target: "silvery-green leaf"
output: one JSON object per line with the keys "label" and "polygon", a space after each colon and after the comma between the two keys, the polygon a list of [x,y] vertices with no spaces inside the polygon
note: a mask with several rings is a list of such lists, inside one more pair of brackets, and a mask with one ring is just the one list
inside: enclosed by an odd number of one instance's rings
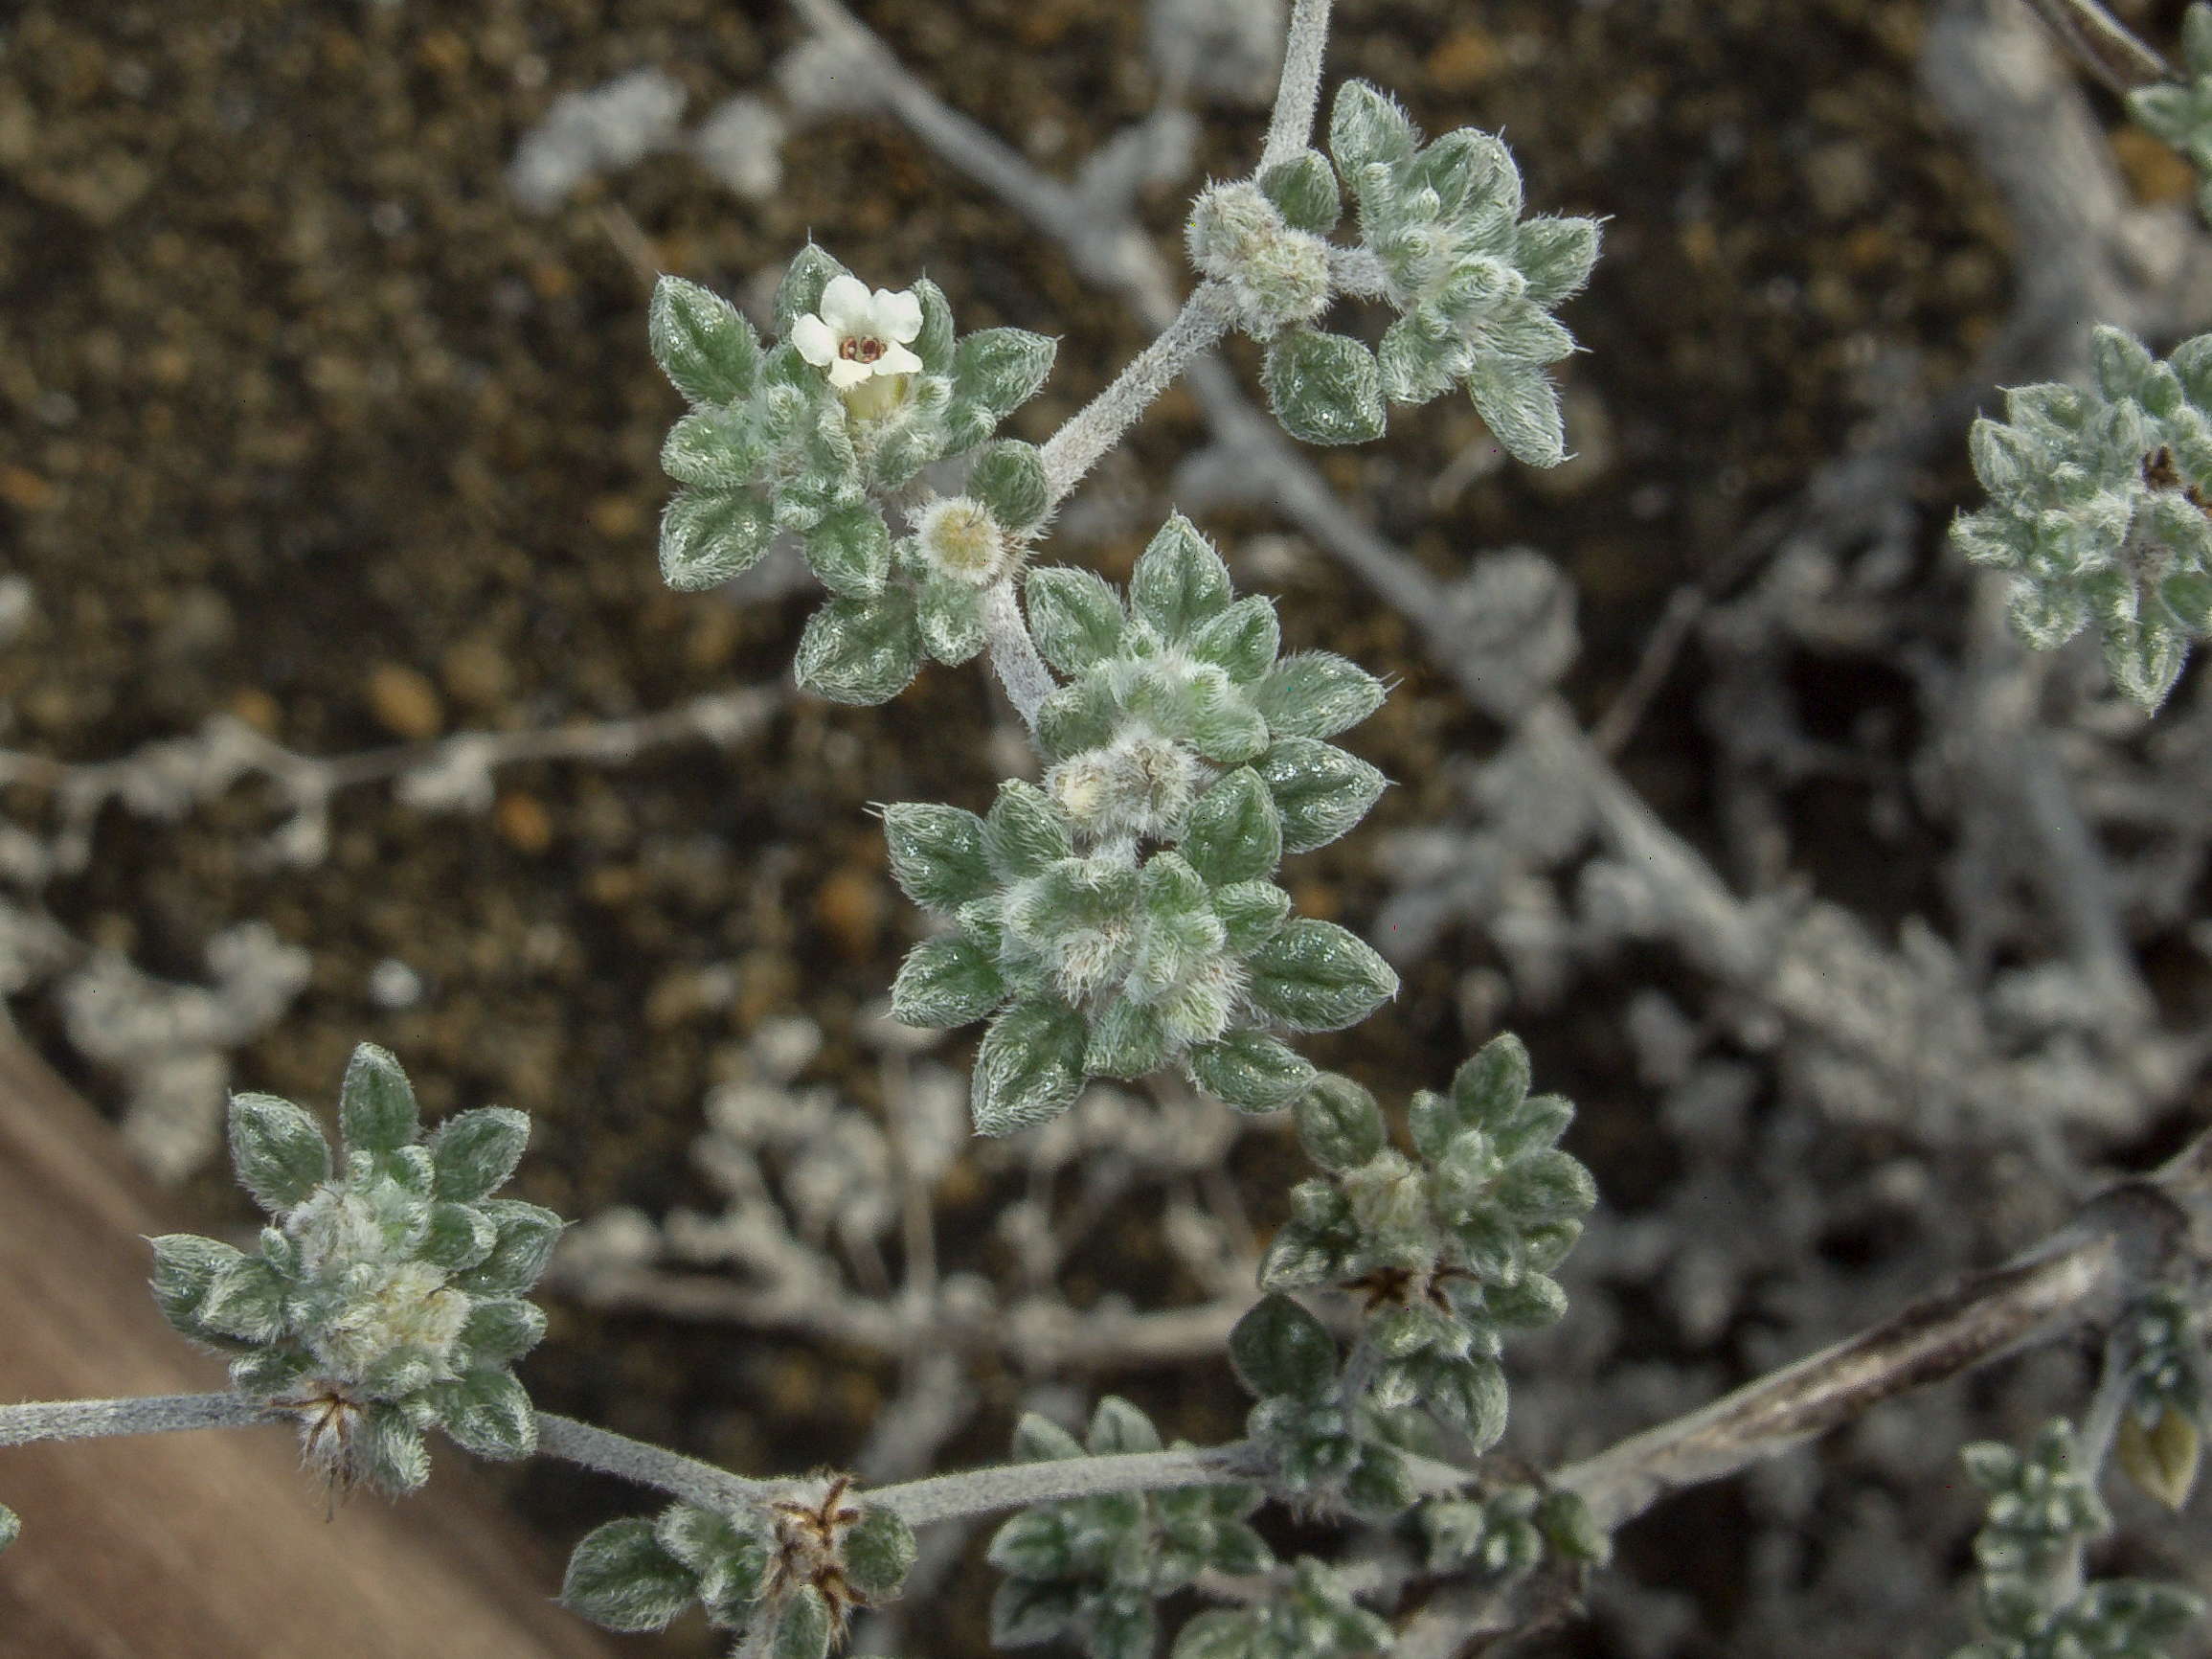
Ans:
{"label": "silvery-green leaf", "polygon": [[1519,1222],[1525,1224],[1582,1216],[1595,1204],[1595,1187],[1588,1170],[1569,1154],[1554,1149],[1534,1153],[1511,1164],[1499,1179],[1496,1190],[1497,1201]]}
{"label": "silvery-green leaf", "polygon": [[714,587],[752,567],[768,549],[775,526],[773,515],[763,497],[752,490],[710,490],[684,489],[669,501],[661,520],[659,546],[660,569],[666,584],[677,591],[699,591]]}
{"label": "silvery-green leaf", "polygon": [[1155,1005],[1138,1003],[1125,996],[1116,1001],[1091,1026],[1082,1066],[1089,1075],[1125,1079],[1142,1079],[1167,1062],[1173,1047],[1162,1011]]}
{"label": "silvery-green leaf", "polygon": [[1530,1151],[1553,1145],[1571,1122],[1574,1114],[1571,1103],[1559,1095],[1529,1096],[1506,1120],[1487,1125],[1490,1136],[1501,1158],[1516,1159]]}
{"label": "silvery-green leaf", "polygon": [[1335,1384],[1339,1359],[1338,1343],[1317,1317],[1290,1297],[1270,1292],[1242,1316],[1230,1335],[1229,1352],[1233,1370],[1248,1391],[1260,1398],[1283,1396],[1310,1399],[1322,1398]]}
{"label": "silvery-green leaf", "polygon": [[527,1354],[542,1340],[546,1327],[546,1314],[533,1304],[516,1297],[488,1297],[473,1300],[458,1343],[471,1354],[478,1366],[508,1364]]}
{"label": "silvery-green leaf", "polygon": [[1259,187],[1281,214],[1286,224],[1295,229],[1324,236],[1334,229],[1342,215],[1342,201],[1337,177],[1326,157],[1312,149],[1308,149],[1269,169],[1258,178]]}
{"label": "silvery-green leaf", "polygon": [[202,1333],[195,1314],[214,1279],[234,1262],[244,1260],[241,1252],[225,1242],[189,1234],[160,1236],[149,1240],[154,1256],[150,1288],[164,1315],[170,1325],[189,1336]]}
{"label": "silvery-green leaf", "polygon": [[1268,747],[1269,727],[1247,693],[1215,665],[1200,664],[1184,677],[1173,712],[1163,711],[1168,734],[1185,740],[1203,757],[1223,765],[1234,766],[1255,759]]}
{"label": "silvery-green leaf", "polygon": [[1274,875],[1282,855],[1282,828],[1279,813],[1270,791],[1257,773],[1247,765],[1224,774],[1192,807],[1181,849],[1182,855],[1208,885],[1216,888],[1263,879]]}
{"label": "silvery-green leaf", "polygon": [[1441,1360],[1429,1366],[1419,1401],[1469,1439],[1478,1451],[1488,1451],[1506,1429],[1506,1375],[1498,1368],[1498,1360],[1466,1357],[1462,1360]]}
{"label": "silvery-green leaf", "polygon": [[1336,840],[1360,821],[1386,786],[1382,774],[1369,764],[1334,746],[1307,738],[1284,737],[1274,743],[1258,761],[1255,769],[1274,796],[1282,823],[1284,850],[1289,852],[1306,852]]}
{"label": "silvery-green leaf", "polygon": [[990,870],[1001,882],[1041,874],[1048,866],[1072,854],[1072,830],[1064,812],[1042,789],[1022,780],[1006,780],[1000,784],[996,799],[984,822],[982,844]]}
{"label": "silvery-green leaf", "polygon": [[1364,344],[1347,336],[1298,328],[1283,333],[1270,346],[1261,375],[1273,412],[1285,431],[1300,441],[1320,445],[1338,445],[1367,442],[1383,436],[1388,420],[1380,371],[1374,355]]}
{"label": "silvery-green leaf", "polygon": [[1111,585],[1092,572],[1059,567],[1032,568],[1025,580],[1024,597],[1028,622],[1041,656],[1061,674],[1073,676],[1114,654],[1119,648],[1125,620],[1120,600]]}
{"label": "silvery-green leaf", "polygon": [[1507,452],[1526,465],[1548,467],[1566,460],[1563,420],[1557,389],[1542,369],[1519,360],[1478,354],[1467,373],[1467,385],[1475,405],[1493,435]]}
{"label": "silvery-green leaf", "polygon": [[912,1527],[892,1510],[868,1507],[859,1520],[845,1532],[841,1546],[846,1579],[870,1601],[881,1601],[895,1595],[913,1566],[918,1550]]}
{"label": "silvery-green leaf", "polygon": [[2159,622],[2146,621],[2140,624],[2115,623],[2110,620],[2105,623],[2104,659],[2115,689],[2147,713],[2155,713],[2177,681],[2186,659],[2187,640]]}
{"label": "silvery-green leaf", "polygon": [[509,1179],[520,1161],[530,1135],[530,1122],[528,1114],[511,1108],[488,1107],[463,1111],[444,1121],[428,1142],[434,1171],[434,1191],[439,1198],[465,1203],[487,1195]]}
{"label": "silvery-green leaf", "polygon": [[831,1644],[834,1621],[821,1592],[809,1583],[784,1602],[768,1652],[768,1659],[825,1659]]}
{"label": "silvery-green leaf", "polygon": [[1317,1077],[1296,1104],[1295,1119],[1300,1142],[1309,1156],[1323,1169],[1341,1172],[1362,1167],[1381,1152],[1387,1142],[1385,1123],[1372,1094],[1354,1080],[1329,1072]]}
{"label": "silvery-green leaf", "polygon": [[627,1633],[663,1629],[688,1606],[696,1591],[692,1572],[661,1546],[650,1519],[632,1517],[606,1523],[586,1535],[574,1549],[563,1582],[561,1602],[572,1610],[607,1628]]}
{"label": "silvery-green leaf", "polygon": [[1978,417],[1969,430],[1969,454],[1978,480],[1993,496],[2016,495],[2032,481],[2039,484],[2049,464],[2042,446],[2019,429]]}
{"label": "silvery-green leaf", "polygon": [[1297,1031],[1335,1031],[1358,1022],[1396,992],[1398,978],[1379,955],[1355,936],[1336,924],[1310,919],[1298,919],[1250,956],[1248,992],[1253,1005],[1269,1016]]}
{"label": "silvery-green leaf", "polygon": [[1039,999],[1015,1005],[995,1018],[980,1048],[974,1067],[971,1110],[977,1132],[999,1137],[1050,1120],[1072,1105],[1085,1079],[1082,1063],[1088,1034],[1082,1015],[1056,1000]]}
{"label": "silvery-green leaf", "polygon": [[1192,1046],[1186,1060],[1197,1084],[1237,1110],[1257,1113],[1276,1110],[1292,1102],[1310,1083],[1315,1073],[1311,1063],[1278,1041],[1253,1031],[1235,1031],[1218,1040]]}
{"label": "silvery-green leaf", "polygon": [[1597,1522],[1586,1500],[1572,1490],[1557,1489],[1544,1494],[1536,1514],[1536,1522],[1554,1550],[1569,1560],[1603,1565],[1612,1557],[1612,1538]]}
{"label": "silvery-green leaf", "polygon": [[1483,328],[1481,350],[1528,364],[1553,364],[1571,354],[1575,349],[1573,337],[1562,325],[1535,305],[1524,300],[1508,305]]}
{"label": "silvery-green leaf", "polygon": [[482,1263],[455,1277],[455,1285],[475,1295],[515,1295],[531,1287],[543,1273],[565,1224],[555,1213],[536,1205],[514,1199],[486,1199],[477,1206],[498,1229],[498,1240],[489,1256]]}
{"label": "silvery-green leaf", "polygon": [[1196,659],[1221,667],[1234,682],[1244,686],[1259,680],[1274,664],[1281,636],[1273,601],[1256,596],[1238,601],[1199,626],[1188,639],[1188,649]]}
{"label": "silvery-green leaf", "polygon": [[849,273],[838,261],[810,241],[790,262],[775,295],[774,317],[777,335],[787,341],[799,317],[819,311],[822,297],[832,278]]}
{"label": "silvery-green leaf", "polygon": [[1056,341],[1015,328],[984,330],[960,339],[955,352],[953,370],[954,394],[945,420],[955,450],[968,448],[989,437],[1001,420],[1035,394],[1050,373],[1056,351]]}
{"label": "silvery-green leaf", "polygon": [[977,456],[966,485],[967,492],[985,505],[999,524],[1011,532],[1025,533],[1037,529],[1050,511],[1050,489],[1040,449],[1026,443],[1007,441],[986,445]]}
{"label": "silvery-green leaf", "polygon": [[1275,664],[1254,692],[1254,703],[1278,737],[1329,738],[1361,722],[1382,705],[1387,693],[1380,680],[1344,657],[1326,651],[1305,651],[1287,656]]}
{"label": "silvery-green leaf", "polygon": [[1515,1034],[1503,1033],[1493,1038],[1456,1070],[1450,1089],[1462,1125],[1493,1129],[1505,1125],[1527,1096],[1533,1072],[1524,1045]]}
{"label": "silvery-green leaf", "polygon": [[1459,378],[1469,358],[1464,341],[1444,333],[1419,316],[1403,316],[1391,324],[1386,331],[1376,356],[1382,395],[1390,401],[1417,405],[1440,397]]}
{"label": "silvery-green leaf", "polygon": [[955,328],[950,307],[941,289],[928,278],[919,278],[910,287],[922,307],[922,329],[911,348],[923,363],[925,372],[932,375],[948,376],[952,372],[955,348]]}
{"label": "silvery-green leaf", "polygon": [[1039,709],[1036,735],[1046,760],[1056,762],[1110,742],[1125,711],[1107,675],[1087,673],[1063,685],[1048,695]]}
{"label": "silvery-green leaf", "polygon": [[262,1259],[242,1255],[220,1265],[213,1275],[195,1314],[196,1324],[208,1331],[247,1342],[271,1342],[283,1333],[285,1324],[287,1285]]}
{"label": "silvery-green leaf", "polygon": [[477,1457],[506,1461],[532,1455],[537,1443],[536,1417],[526,1390],[508,1369],[488,1366],[470,1372],[438,1391],[441,1428],[457,1444]]}
{"label": "silvery-green leaf", "polygon": [[892,992],[892,1015],[906,1025],[923,1028],[954,1028],[982,1017],[1000,1005],[1008,989],[992,955],[968,939],[958,935],[922,942],[908,955],[897,975]]}
{"label": "silvery-green leaf", "polygon": [[2124,330],[2110,325],[2098,324],[2091,330],[2091,363],[2098,389],[2106,398],[2115,401],[2139,398],[2156,364],[2147,348]]}
{"label": "silvery-green leaf", "polygon": [[431,1206],[428,1228],[415,1252],[418,1259],[452,1273],[476,1266],[489,1256],[497,1241],[497,1229],[471,1204],[440,1201]]}
{"label": "silvery-green leaf", "polygon": [[1038,1462],[1081,1457],[1084,1448],[1076,1438],[1052,1420],[1035,1413],[1025,1413],[1017,1421],[1012,1439],[1012,1453],[1017,1462]]}
{"label": "silvery-green leaf", "polygon": [[258,1204],[272,1214],[281,1214],[300,1204],[331,1174],[330,1149],[315,1121],[299,1106],[269,1095],[249,1093],[233,1096],[229,1107],[229,1143],[237,1176]]}
{"label": "silvery-green leaf", "polygon": [[1526,1272],[1512,1284],[1494,1284],[1484,1286],[1484,1309],[1501,1328],[1511,1329],[1539,1329],[1556,1323],[1568,1311],[1568,1296],[1556,1281],[1540,1272]]}
{"label": "silvery-green leaf", "polygon": [[361,1476],[377,1490],[395,1497],[418,1489],[429,1479],[429,1454],[421,1433],[397,1407],[380,1403],[368,1407],[355,1442]]}
{"label": "silvery-green leaf", "polygon": [[1149,1418],[1138,1407],[1117,1396],[1103,1396],[1095,1406],[1086,1439],[1086,1451],[1094,1456],[1154,1452],[1162,1449],[1160,1435]]}
{"label": "silvery-green leaf", "polygon": [[1289,895],[1266,880],[1236,882],[1213,891],[1212,904],[1225,928],[1225,949],[1231,955],[1244,956],[1279,930],[1289,913],[1292,901]]}
{"label": "silvery-green leaf", "polygon": [[945,914],[992,892],[996,886],[986,852],[984,820],[963,809],[937,804],[897,804],[885,808],[884,823],[892,875],[906,895],[923,909]]}
{"label": "silvery-green leaf", "polygon": [[1075,1623],[1080,1609],[1079,1590],[1076,1584],[1014,1578],[1003,1580],[994,1594],[990,1613],[991,1642],[997,1648],[1031,1647],[1055,1639]]}
{"label": "silvery-green leaf", "polygon": [[1521,223],[1513,261],[1527,281],[1527,296],[1540,306],[1554,307],[1578,292],[1587,284],[1599,250],[1599,226],[1590,218],[1541,216]]}
{"label": "silvery-green leaf", "polygon": [[1365,168],[1379,166],[1393,167],[1410,161],[1419,142],[1419,134],[1397,102],[1365,80],[1351,80],[1341,84],[1332,110],[1329,131],[1330,152],[1348,176]]}
{"label": "silvery-green leaf", "polygon": [[1229,607],[1233,592],[1228,569],[1208,540],[1181,513],[1172,515],[1153,537],[1135,566],[1130,588],[1131,608],[1166,643],[1181,643],[1202,625]]}
{"label": "silvery-green leaf", "polygon": [[1150,1596],[1111,1598],[1092,1610],[1085,1645],[1091,1659],[1153,1659],[1157,1642],[1157,1622]]}
{"label": "silvery-green leaf", "polygon": [[860,706],[887,702],[911,683],[925,655],[911,593],[894,586],[871,602],[842,598],[830,600],[809,619],[797,654],[796,672],[801,687],[833,700]]}
{"label": "silvery-green leaf", "polygon": [[932,575],[921,583],[916,596],[916,622],[924,648],[932,658],[950,667],[972,660],[987,644],[980,590],[967,583]]}
{"label": "silvery-green leaf", "polygon": [[808,565],[830,592],[852,600],[872,601],[882,594],[891,570],[891,537],[881,511],[866,503],[825,514],[804,536],[803,547]]}
{"label": "silvery-green leaf", "polygon": [[727,491],[748,488],[757,484],[767,447],[743,413],[716,409],[687,414],[672,426],[661,450],[661,464],[666,473],[677,482],[713,491]]}
{"label": "silvery-green leaf", "polygon": [[678,390],[693,404],[733,404],[751,395],[760,354],[754,330],[730,303],[695,283],[664,274],[656,284],[649,307],[648,332],[653,356]]}

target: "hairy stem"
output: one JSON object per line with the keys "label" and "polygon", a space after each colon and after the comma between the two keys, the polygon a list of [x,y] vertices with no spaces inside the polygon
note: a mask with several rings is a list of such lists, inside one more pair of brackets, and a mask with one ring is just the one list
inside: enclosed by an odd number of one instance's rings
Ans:
{"label": "hairy stem", "polygon": [[0,1405],[0,1446],[47,1442],[242,1426],[276,1420],[261,1402],[232,1392]]}
{"label": "hairy stem", "polygon": [[1285,59],[1257,172],[1261,173],[1298,155],[1309,146],[1317,106],[1329,24],[1330,0],[1296,0],[1287,32]]}
{"label": "hairy stem", "polygon": [[725,1511],[778,1496],[787,1483],[754,1480],[733,1475],[711,1465],[566,1417],[542,1412],[537,1414],[538,1452],[664,1491],[701,1508]]}
{"label": "hairy stem", "polygon": [[1171,324],[1096,398],[1069,420],[1042,447],[1050,501],[1059,503],[1099,459],[1103,457],[1190,362],[1216,343],[1230,327],[1226,285],[1208,281],[1190,295]]}
{"label": "hairy stem", "polygon": [[1042,702],[1057,686],[1034,646],[1010,580],[994,583],[982,596],[982,612],[990,662],[1007,694],[1024,720],[1033,731]]}
{"label": "hairy stem", "polygon": [[1218,1448],[1133,1453],[1013,1464],[929,1477],[870,1491],[867,1499],[872,1506],[890,1509],[914,1525],[977,1515],[1049,1501],[1108,1494],[1253,1482],[1264,1475],[1264,1464],[1248,1442]]}

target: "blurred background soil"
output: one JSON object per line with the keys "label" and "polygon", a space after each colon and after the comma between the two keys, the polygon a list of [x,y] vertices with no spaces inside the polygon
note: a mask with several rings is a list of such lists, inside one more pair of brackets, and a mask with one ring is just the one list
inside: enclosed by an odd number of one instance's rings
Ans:
{"label": "blurred background soil", "polygon": [[[1009,323],[1060,337],[1057,370],[1014,429],[1040,440],[1143,343],[1132,325],[1004,210],[873,115],[810,127],[786,146],[780,193],[742,202],[684,155],[654,155],[536,217],[516,207],[504,170],[555,98],[644,66],[674,76],[698,110],[763,81],[799,27],[763,0],[30,0],[0,18],[0,569],[29,579],[36,610],[0,660],[0,745],[77,761],[113,757],[227,711],[297,750],[327,756],[465,729],[549,726],[652,711],[712,689],[782,680],[811,596],[748,605],[665,591],[654,564],[658,443],[679,405],[644,351],[645,287],[617,234],[633,221],[654,264],[740,294],[811,235],[874,284],[937,279],[964,330]],[[1566,317],[1589,352],[1565,366],[1578,461],[1547,477],[1510,466],[1434,487],[1482,432],[1462,400],[1397,414],[1386,444],[1321,457],[1328,478],[1441,575],[1481,549],[1526,542],[1563,562],[1578,584],[1586,650],[1567,689],[1587,716],[1610,703],[1663,603],[1908,382],[1949,384],[2007,304],[2006,230],[1989,191],[1914,90],[1922,8],[1911,0],[1346,0],[1329,66],[1394,88],[1427,127],[1501,127],[1524,163],[1532,210],[1605,216],[1605,259]],[[803,1011],[829,1035],[818,1074],[869,1099],[874,1073],[851,1035],[918,927],[888,878],[872,801],[988,799],[1004,718],[980,672],[936,669],[884,711],[800,700],[736,754],[678,746],[619,769],[561,762],[506,770],[487,816],[430,816],[375,785],[344,794],[327,862],[288,872],[248,858],[275,809],[250,789],[171,825],[107,813],[91,868],[46,895],[64,925],[168,978],[195,980],[211,935],[257,917],[313,955],[312,984],[280,1026],[235,1058],[239,1084],[327,1103],[350,1046],[372,1038],[401,1055],[432,1112],[500,1101],[538,1120],[519,1192],[573,1216],[698,1196],[687,1155],[703,1095],[761,1018]],[[525,1370],[539,1401],[761,1473],[848,1458],[891,1381],[872,1361],[788,1340],[554,1307],[552,1336]],[[1070,167],[1153,102],[1140,8],[1124,0],[884,0],[859,10],[939,93],[1050,170]],[[1345,651],[1402,683],[1351,744],[1398,781],[1364,834],[1293,866],[1301,906],[1358,925],[1376,904],[1372,831],[1433,820],[1449,807],[1445,757],[1496,740],[1422,663],[1402,625],[1317,555],[1277,563],[1286,638]],[[1528,1030],[1542,1078],[1583,1103],[1572,1141],[1612,1202],[1634,1206],[1658,1179],[1614,1008],[1589,998]],[[1393,1094],[1445,1078],[1467,1046],[1456,988],[1466,952],[1444,951],[1381,1017],[1316,1051]],[[1810,813],[1796,846],[1817,886],[1883,922],[1940,907],[1928,859],[1821,830]],[[1624,769],[1677,827],[1711,844],[1694,674],[1678,678],[1626,752]],[[1104,480],[1136,503],[1078,555],[1119,577],[1168,503],[1156,485],[1202,437],[1194,405],[1171,394]],[[1243,1403],[1219,1365],[1117,1380],[1182,1435],[1233,1435]],[[561,1469],[511,1474],[529,1519],[561,1542],[637,1498]],[[1840,729],[1907,693],[1854,665],[1807,698]],[[1229,177],[1257,151],[1260,111],[1208,109],[1202,166]],[[110,1105],[116,1084],[77,1057],[49,1005],[27,998],[15,1012],[48,1058]],[[971,1178],[944,1193],[953,1243],[987,1261],[992,1193]],[[2184,196],[2190,181],[2156,146],[2121,141],[2145,199]],[[239,1198],[212,1168],[189,1191],[213,1226],[239,1219]],[[387,958],[419,976],[418,1004],[384,1007],[370,981]],[[1254,1154],[1253,1205],[1279,1216],[1281,1160]],[[973,1597],[960,1597],[939,1651],[978,1651]],[[1135,1215],[1125,1261],[1089,1264],[1095,1276],[1164,1260]],[[972,1462],[1003,1444],[1004,1412],[949,1454]],[[1207,526],[1234,550],[1271,521],[1216,515]],[[35,824],[52,803],[18,787],[7,811]],[[1173,193],[1151,207],[1163,242],[1180,222]],[[1725,1581],[1702,1588],[1716,1630],[1728,1614]],[[683,1631],[639,1651],[706,1651]],[[1964,493],[1963,453],[1930,489]]]}

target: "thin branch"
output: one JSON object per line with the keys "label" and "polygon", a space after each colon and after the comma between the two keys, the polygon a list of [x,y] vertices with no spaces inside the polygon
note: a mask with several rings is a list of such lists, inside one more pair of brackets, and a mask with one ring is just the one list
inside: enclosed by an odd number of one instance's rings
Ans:
{"label": "thin branch", "polygon": [[1007,695],[1027,725],[1034,729],[1042,703],[1057,686],[1034,646],[1010,580],[1000,580],[987,589],[982,597],[982,613],[990,662]]}
{"label": "thin branch", "polygon": [[2119,94],[2173,78],[2174,72],[2163,57],[2120,23],[2098,0],[2028,0],[2047,26],[2074,57],[2112,91]]}
{"label": "thin branch", "polygon": [[656,1489],[702,1508],[725,1511],[782,1495],[790,1483],[745,1479],[695,1459],[560,1415],[537,1413],[538,1453]]}
{"label": "thin branch", "polygon": [[1192,292],[1172,323],[1103,391],[1061,427],[1042,448],[1050,500],[1055,506],[1121,438],[1167,386],[1229,330],[1230,315],[1226,285],[1210,280]]}
{"label": "thin branch", "polygon": [[1046,1501],[1255,1481],[1265,1472],[1248,1442],[1221,1448],[1119,1454],[1008,1465],[939,1475],[871,1490],[867,1494],[869,1505],[889,1509],[914,1525],[986,1513]]}
{"label": "thin branch", "polygon": [[36,1443],[244,1426],[279,1420],[262,1403],[234,1393],[216,1393],[0,1405],[0,1447]]}
{"label": "thin branch", "polygon": [[2092,1313],[2112,1308],[2122,1281],[2114,1238],[2091,1231],[2051,1256],[1972,1278],[1952,1290],[1923,1300],[1870,1329],[1757,1380],[1696,1412],[1644,1432],[1559,1472],[1554,1484],[1584,1496],[1600,1524],[1611,1529],[1675,1491],[1724,1477],[1859,1417],[1875,1404],[2080,1325]]}
{"label": "thin branch", "polygon": [[1317,107],[1329,25],[1330,0],[1296,0],[1287,30],[1285,59],[1256,175],[1291,159],[1309,147]]}

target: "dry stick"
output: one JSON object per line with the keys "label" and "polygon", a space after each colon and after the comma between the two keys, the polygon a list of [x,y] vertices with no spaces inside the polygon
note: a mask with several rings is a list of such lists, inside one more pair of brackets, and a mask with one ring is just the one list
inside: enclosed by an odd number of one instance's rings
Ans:
{"label": "dry stick", "polygon": [[2133,89],[2173,79],[2173,71],[2162,56],[2135,35],[2094,0],[2029,0],[2032,6],[2062,43],[2110,90],[2123,95]]}
{"label": "dry stick", "polygon": [[[2212,1255],[2212,1134],[2204,1135],[2149,1177],[2121,1183],[2085,1205],[2073,1222],[2013,1261],[1917,1302],[1860,1334],[1768,1375],[1692,1413],[1646,1430],[1552,1474],[1550,1485],[1578,1493],[1609,1530],[1640,1514],[1676,1491],[1728,1476],[1854,1420],[1872,1407],[1902,1394],[1956,1376],[2036,1344],[2110,1323],[2130,1303],[2161,1281],[2198,1271]],[[1541,1576],[1503,1591],[1451,1584],[1430,1599],[1405,1626],[1395,1652],[1399,1659],[1449,1659],[1473,1637],[1526,1630],[1533,1621],[1564,1612],[1569,1602],[1558,1580]]]}

